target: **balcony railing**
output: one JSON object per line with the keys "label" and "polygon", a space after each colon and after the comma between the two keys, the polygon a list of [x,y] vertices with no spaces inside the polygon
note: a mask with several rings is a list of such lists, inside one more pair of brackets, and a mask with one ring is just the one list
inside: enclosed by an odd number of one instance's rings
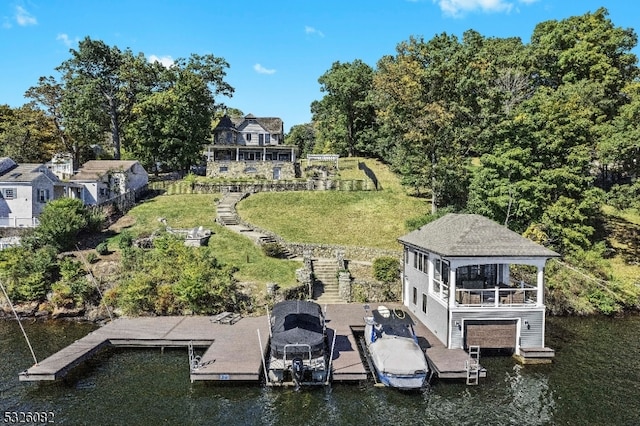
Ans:
{"label": "balcony railing", "polygon": [[532,307],[537,305],[537,287],[526,284],[521,284],[518,286],[501,286],[488,289],[472,289],[456,288],[456,301],[458,306],[469,307],[526,307],[530,306]]}
{"label": "balcony railing", "polygon": [[39,221],[37,217],[27,218],[4,217],[0,217],[0,228],[7,227],[11,228],[28,227],[36,227],[39,225]]}

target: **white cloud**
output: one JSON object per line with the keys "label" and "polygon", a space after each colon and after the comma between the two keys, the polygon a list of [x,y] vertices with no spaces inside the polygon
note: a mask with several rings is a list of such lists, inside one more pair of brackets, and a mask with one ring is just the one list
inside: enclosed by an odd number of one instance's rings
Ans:
{"label": "white cloud", "polygon": [[[506,0],[433,0],[434,4],[436,2],[444,14],[454,17],[459,17],[463,15],[467,12],[481,11],[487,13],[491,13],[504,12],[508,13],[513,9],[514,5],[513,3]],[[536,0],[521,0],[522,3],[529,4]]]}
{"label": "white cloud", "polygon": [[307,34],[316,35],[320,37],[324,37],[324,35],[322,31],[320,31],[313,27],[309,26],[305,26],[305,33]]}
{"label": "white cloud", "polygon": [[18,25],[22,26],[37,25],[37,19],[27,11],[27,10],[20,6],[16,6],[15,11],[15,19]]}
{"label": "white cloud", "polygon": [[57,35],[56,40],[59,40],[63,42],[67,47],[71,47],[74,42],[78,42],[79,41],[78,39],[72,40],[70,39],[68,35],[64,33],[61,33]]}
{"label": "white cloud", "polygon": [[175,62],[171,56],[165,56],[159,57],[155,55],[150,55],[148,59],[149,62],[158,62],[167,68],[171,67],[174,63]]}
{"label": "white cloud", "polygon": [[277,71],[274,69],[268,69],[262,66],[261,64],[257,63],[256,63],[253,67],[256,72],[260,74],[266,74],[271,75],[269,74],[273,74]]}

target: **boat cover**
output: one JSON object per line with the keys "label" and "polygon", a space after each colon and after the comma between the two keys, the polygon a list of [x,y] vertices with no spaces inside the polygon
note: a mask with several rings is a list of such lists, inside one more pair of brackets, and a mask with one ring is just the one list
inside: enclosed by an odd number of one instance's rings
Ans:
{"label": "boat cover", "polygon": [[[271,343],[271,355],[278,358],[283,358],[285,345],[298,344],[308,344],[311,348],[312,357],[322,356],[325,348],[324,319],[320,306],[316,302],[289,300],[277,303],[274,307],[271,316],[271,328],[272,332]],[[298,356],[308,359],[308,348],[304,347],[291,348],[287,349],[287,358]]]}
{"label": "boat cover", "polygon": [[378,370],[383,373],[397,375],[412,375],[418,372],[428,372],[428,365],[426,359],[422,351],[412,338],[384,335],[369,345],[369,350],[374,364]]}

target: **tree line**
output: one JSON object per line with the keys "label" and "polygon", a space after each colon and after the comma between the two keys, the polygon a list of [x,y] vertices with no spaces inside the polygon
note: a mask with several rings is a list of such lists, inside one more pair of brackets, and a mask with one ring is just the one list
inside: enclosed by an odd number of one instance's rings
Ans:
{"label": "tree line", "polygon": [[394,54],[379,58],[375,69],[360,60],[346,63],[336,62],[318,79],[324,96],[311,104],[312,123],[292,127],[287,142],[298,145],[302,152],[332,152],[345,155],[376,156],[389,164],[415,194],[431,196],[433,208],[480,213],[567,254],[591,248],[602,203],[639,207],[640,184],[636,183],[640,162],[640,85],[637,58],[632,51],[637,45],[637,36],[633,29],[615,27],[603,7],[593,13],[537,24],[527,45],[518,38],[488,38],[470,29],[460,38],[444,33],[427,40],[418,36],[399,43]]}
{"label": "tree line", "polygon": [[57,67],[58,77],[44,76],[24,94],[31,102],[15,109],[0,105],[0,155],[10,156],[17,161],[48,161],[55,152],[72,153],[75,167],[97,156],[116,159],[133,158],[139,161],[149,170],[154,170],[160,161],[170,170],[187,170],[202,159],[202,145],[210,138],[212,119],[225,106],[217,101],[218,96],[231,96],[234,90],[225,80],[228,63],[223,59],[210,54],[202,55],[193,54],[187,59],[178,59],[170,66],[148,61],[142,53],[135,54],[129,49],[122,50],[115,46],[108,46],[104,42],[87,37],[79,42],[78,48],[70,50],[71,57]]}

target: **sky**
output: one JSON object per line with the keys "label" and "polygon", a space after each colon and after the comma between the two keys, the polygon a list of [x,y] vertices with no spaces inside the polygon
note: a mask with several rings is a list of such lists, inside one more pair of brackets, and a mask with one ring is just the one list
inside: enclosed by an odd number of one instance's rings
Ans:
{"label": "sky", "polygon": [[640,3],[635,0],[295,0],[178,0],[0,0],[0,104],[18,107],[29,101],[24,97],[25,90],[36,85],[40,76],[60,77],[55,68],[71,57],[70,49],[77,49],[78,41],[88,37],[136,54],[142,52],[148,60],[157,60],[168,65],[178,58],[187,58],[192,54],[212,54],[229,62],[225,80],[236,90],[231,98],[221,97],[217,101],[259,117],[281,117],[287,133],[293,125],[311,122],[310,104],[323,97],[318,80],[336,61],[349,62],[359,59],[375,68],[377,61],[385,55],[394,55],[397,44],[414,36],[428,40],[443,33],[460,37],[471,28],[486,37],[518,37],[527,44],[536,25],[547,20],[560,20],[593,12],[604,5],[614,26],[640,31]]}

